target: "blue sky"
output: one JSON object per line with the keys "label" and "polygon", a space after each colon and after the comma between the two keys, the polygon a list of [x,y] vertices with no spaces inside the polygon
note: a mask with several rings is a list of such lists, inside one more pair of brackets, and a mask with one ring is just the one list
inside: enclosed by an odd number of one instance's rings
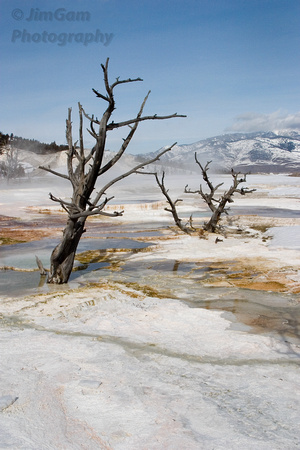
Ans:
{"label": "blue sky", "polygon": [[[92,87],[103,92],[103,78],[100,64],[110,57],[109,70],[112,82],[115,78],[141,77],[145,81],[120,86],[115,90],[116,109],[114,120],[125,120],[134,117],[145,95],[152,90],[144,113],[162,115],[174,113],[187,114],[187,118],[141,123],[134,139],[128,149],[128,153],[145,153],[173,143],[186,144],[226,132],[242,132],[287,128],[300,129],[300,85],[300,0],[77,0],[67,1],[1,0],[0,44],[1,56],[1,100],[0,131],[47,142],[65,143],[65,121],[68,107],[72,107],[75,138],[77,131],[77,102],[80,101],[88,113],[101,117],[105,103],[94,96]],[[117,150],[121,133],[114,130],[110,135],[109,146],[111,150]],[[98,37],[103,33],[103,42],[83,42]],[[92,146],[92,138],[87,134],[86,145]],[[86,12],[75,20],[77,12]],[[33,20],[28,20],[33,11]]]}

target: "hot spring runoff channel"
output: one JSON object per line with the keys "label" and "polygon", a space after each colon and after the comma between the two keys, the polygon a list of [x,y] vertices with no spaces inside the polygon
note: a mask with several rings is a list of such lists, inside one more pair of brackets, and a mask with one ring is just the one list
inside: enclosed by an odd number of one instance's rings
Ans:
{"label": "hot spring runoff channel", "polygon": [[[268,292],[259,292],[234,287],[230,288],[204,287],[200,282],[207,277],[214,276],[214,268],[209,264],[172,260],[158,260],[151,257],[151,252],[145,261],[129,258],[135,253],[146,251],[151,245],[151,238],[162,234],[162,230],[135,230],[112,233],[114,237],[104,238],[87,237],[80,241],[73,271],[68,286],[64,285],[63,290],[92,282],[99,282],[103,277],[109,281],[129,284],[149,295],[158,295],[177,299],[186,303],[192,308],[202,308],[223,311],[226,318],[232,322],[232,327],[258,333],[278,334],[286,340],[299,340],[300,318],[300,306],[294,295]],[[20,244],[0,246],[0,297],[18,297],[38,293],[52,292],[63,287],[47,285],[36,269],[35,255],[39,256],[45,266],[48,266],[51,253],[57,242],[54,238]],[[117,265],[119,270],[111,270],[112,264]],[[141,240],[147,237],[147,242]]]}

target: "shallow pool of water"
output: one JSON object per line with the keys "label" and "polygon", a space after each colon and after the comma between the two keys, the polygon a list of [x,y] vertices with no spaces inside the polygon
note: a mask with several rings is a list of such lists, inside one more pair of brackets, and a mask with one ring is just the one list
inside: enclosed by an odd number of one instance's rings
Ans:
{"label": "shallow pool of water", "polygon": [[[49,265],[50,256],[52,251],[58,243],[58,240],[54,239],[44,239],[44,240],[25,243],[12,245],[0,246],[0,267],[5,267],[3,266],[25,269],[36,269],[36,264],[35,255],[37,255],[46,267]],[[152,244],[122,237],[124,238],[108,238],[106,239],[82,238],[78,246],[77,253],[79,253],[90,250],[121,249],[135,249],[144,248]]]}
{"label": "shallow pool of water", "polygon": [[[247,206],[243,207],[231,205],[228,212],[229,216],[240,215],[257,215],[263,217],[288,218],[300,218],[300,211],[291,209],[279,208],[264,207],[256,206]],[[188,215],[192,214],[193,218],[210,217],[210,210],[204,211],[197,211],[184,214],[188,217]]]}
{"label": "shallow pool of water", "polygon": [[[137,240],[132,237],[144,238],[154,236],[162,232],[144,228],[142,232],[137,226],[133,227],[128,226],[127,231],[114,228],[114,233],[108,238],[103,238],[92,236],[83,238],[80,242],[77,254],[99,250],[100,257],[82,261],[77,260],[75,265],[77,270],[73,271],[68,285],[63,286],[63,290],[92,282],[101,282],[104,278],[110,281],[133,285],[135,289],[139,289],[144,293],[173,298],[186,303],[192,308],[203,308],[223,311],[226,318],[231,320],[233,327],[245,327],[242,329],[263,333],[277,333],[284,339],[300,339],[300,306],[296,296],[235,288],[204,287],[200,282],[206,279],[218,274],[219,268],[212,266],[209,261],[202,263],[173,260],[158,260],[149,256],[146,260],[135,261],[130,258],[133,252],[141,251],[152,243]],[[46,239],[41,241],[0,247],[0,266],[11,266],[26,269],[36,269],[35,254],[42,260],[46,268],[49,264],[50,254],[58,241],[54,239]],[[33,294],[39,292],[50,292],[62,289],[62,287],[47,285],[45,278],[41,278],[38,272],[26,272],[10,270],[0,270],[0,294],[4,297],[14,297]],[[118,266],[118,270],[111,270],[111,254]],[[122,253],[104,252],[109,249],[126,250]],[[103,229],[99,230],[95,228],[95,232],[103,233]]]}
{"label": "shallow pool of water", "polygon": [[36,292],[40,284],[40,276],[39,272],[24,272],[9,270],[0,270],[0,296],[2,297],[13,296],[17,297]]}
{"label": "shallow pool of water", "polygon": [[230,209],[229,214],[234,215],[256,215],[264,217],[287,218],[300,218],[300,211],[291,209],[279,208],[264,207],[254,206],[248,206],[244,207],[232,206]]}
{"label": "shallow pool of water", "polygon": [[[39,272],[35,271],[37,268],[35,257],[36,254],[43,263],[46,268],[49,267],[51,252],[59,241],[52,239],[43,239],[45,240],[20,244],[1,246],[0,251],[0,267],[7,269],[0,270],[0,296],[14,296],[27,295],[40,291],[44,292],[48,290],[44,277],[40,277]],[[120,250],[120,249],[136,251],[146,248],[152,244],[132,239],[116,238],[101,239],[89,238],[83,238],[79,244],[77,254],[89,251],[99,251],[111,249]],[[110,265],[108,256],[106,261],[93,262],[86,264],[82,264],[76,260],[74,266],[77,269],[71,275],[69,285],[73,287],[75,283],[72,283],[84,273],[95,272]],[[8,269],[13,267],[15,270]]]}
{"label": "shallow pool of water", "polygon": [[284,339],[300,339],[300,307],[299,296],[295,295],[252,290],[235,287],[209,287],[201,285],[202,281],[215,275],[218,276],[220,269],[216,267],[211,267],[209,261],[205,264],[173,260],[150,260],[137,262],[125,259],[117,272],[111,271],[104,267],[100,272],[86,272],[77,280],[84,283],[93,282],[100,282],[103,277],[111,281],[123,283],[140,291],[142,295],[152,295],[176,299],[187,304],[192,308],[201,308],[224,311],[225,317],[232,322],[232,327],[237,329],[268,334],[277,333]]}
{"label": "shallow pool of water", "polygon": [[[225,312],[224,316],[233,322],[232,328],[237,329],[242,329],[239,324],[244,324],[251,331],[258,333],[269,334],[275,332],[280,335],[285,339],[293,338],[299,341],[300,337],[300,304],[298,296],[286,294],[258,291],[253,291],[245,289],[236,289],[236,292],[224,293],[219,299],[197,300],[193,299],[186,302],[193,308],[202,308],[221,311]],[[231,313],[230,315],[225,313]]]}

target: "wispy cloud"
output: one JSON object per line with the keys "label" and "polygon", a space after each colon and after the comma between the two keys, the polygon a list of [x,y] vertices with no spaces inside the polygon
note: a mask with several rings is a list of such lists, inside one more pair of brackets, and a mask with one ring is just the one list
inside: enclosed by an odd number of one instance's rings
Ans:
{"label": "wispy cloud", "polygon": [[254,113],[250,112],[242,114],[236,117],[235,121],[231,126],[226,129],[227,132],[244,132],[267,131],[283,130],[285,129],[300,130],[300,112],[292,114],[285,114],[280,111],[276,111],[269,114],[264,114]]}

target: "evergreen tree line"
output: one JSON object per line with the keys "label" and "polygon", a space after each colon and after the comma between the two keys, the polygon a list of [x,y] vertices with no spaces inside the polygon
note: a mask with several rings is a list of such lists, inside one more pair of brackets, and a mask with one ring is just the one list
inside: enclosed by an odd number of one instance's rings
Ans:
{"label": "evergreen tree line", "polygon": [[57,145],[55,141],[51,142],[50,144],[42,143],[37,140],[33,139],[28,139],[17,136],[5,134],[0,131],[0,155],[3,151],[4,146],[10,144],[14,148],[25,150],[33,152],[37,154],[46,154],[58,152],[69,149],[67,145]]}

